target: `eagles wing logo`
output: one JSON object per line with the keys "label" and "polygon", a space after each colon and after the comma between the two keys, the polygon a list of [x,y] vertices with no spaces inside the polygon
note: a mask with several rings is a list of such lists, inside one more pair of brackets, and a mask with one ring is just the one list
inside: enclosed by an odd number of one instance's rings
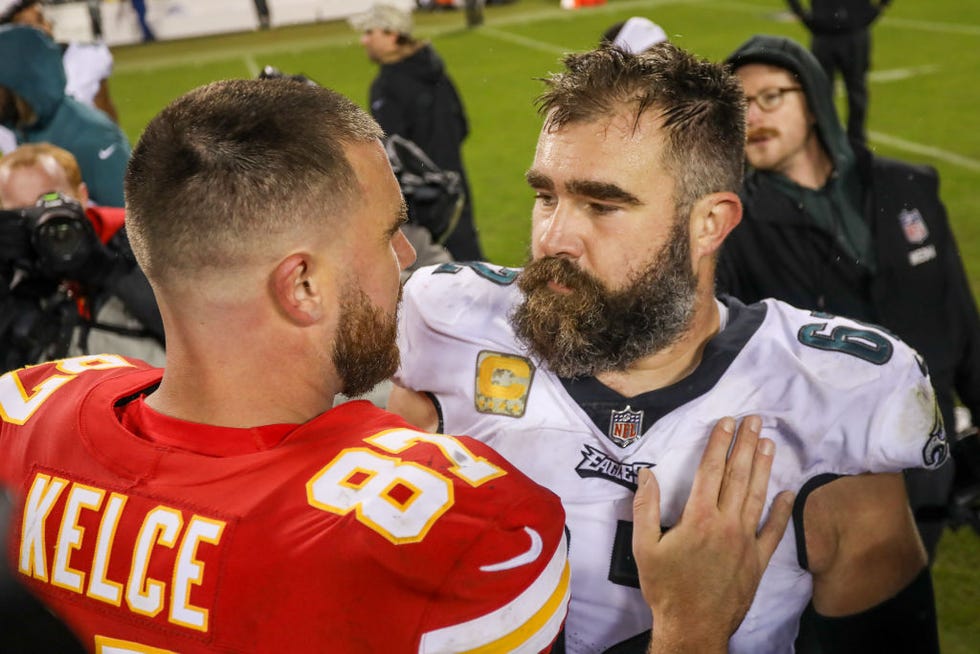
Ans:
{"label": "eagles wing logo", "polygon": [[643,411],[633,411],[628,404],[622,411],[612,411],[610,421],[608,432],[608,437],[617,445],[622,448],[626,448],[633,443],[640,437],[642,430],[642,425]]}
{"label": "eagles wing logo", "polygon": [[637,476],[640,468],[653,468],[656,464],[647,462],[624,463],[613,459],[606,455],[598,449],[583,443],[582,460],[576,468],[577,474],[583,478],[601,478],[624,487],[633,492],[637,490]]}

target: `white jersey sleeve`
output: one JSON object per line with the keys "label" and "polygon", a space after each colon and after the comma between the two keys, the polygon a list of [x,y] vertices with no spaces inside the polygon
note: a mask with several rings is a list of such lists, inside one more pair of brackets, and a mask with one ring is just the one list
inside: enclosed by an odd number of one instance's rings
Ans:
{"label": "white jersey sleeve", "polygon": [[87,43],[71,42],[63,54],[63,62],[66,78],[66,94],[87,105],[94,106],[94,100],[98,92],[102,80],[108,79],[111,74],[113,66],[113,57],[108,47],[103,42]]}
{"label": "white jersey sleeve", "polygon": [[[441,406],[446,424],[453,424],[458,433],[470,433],[483,415],[511,410],[511,416],[521,410],[521,388],[526,392],[530,386],[530,378],[522,385],[521,380],[532,375],[534,368],[525,357],[510,354],[517,348],[509,323],[509,314],[520,293],[514,283],[518,270],[478,262],[453,263],[421,268],[406,282],[399,319],[398,341],[402,364],[393,381],[404,387],[458,400],[445,402]],[[500,360],[499,354],[507,354],[507,360]]]}
{"label": "white jersey sleeve", "polygon": [[12,152],[17,146],[17,140],[13,131],[0,125],[0,155],[6,154]]}
{"label": "white jersey sleeve", "polygon": [[[784,395],[770,394],[765,399],[764,411],[788,402],[788,420],[796,433],[807,436],[796,453],[805,464],[839,474],[894,471],[916,467],[934,468],[944,462],[948,451],[940,413],[924,362],[913,349],[879,327],[844,318],[800,310],[780,302],[767,299],[770,314],[757,339],[744,350],[748,366],[732,366],[740,370],[766,370],[768,374],[784,379]],[[806,434],[807,427],[822,427],[821,433]]]}

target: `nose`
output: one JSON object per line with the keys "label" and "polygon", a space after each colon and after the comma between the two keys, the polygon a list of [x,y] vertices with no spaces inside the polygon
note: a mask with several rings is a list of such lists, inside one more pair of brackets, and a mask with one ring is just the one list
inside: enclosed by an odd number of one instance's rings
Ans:
{"label": "nose", "polygon": [[398,261],[401,270],[405,270],[416,261],[416,251],[403,232],[399,230],[394,239],[393,244]]}
{"label": "nose", "polygon": [[366,46],[368,41],[368,34],[367,32],[363,32],[360,36],[359,41],[362,46]]}
{"label": "nose", "polygon": [[554,211],[536,221],[535,229],[537,233],[535,238],[536,254],[540,256],[552,256],[576,259],[582,254],[582,240],[577,231],[574,211],[564,203],[559,202]]}
{"label": "nose", "polygon": [[748,124],[754,124],[764,113],[756,101],[750,101],[747,106],[746,113],[746,120]]}

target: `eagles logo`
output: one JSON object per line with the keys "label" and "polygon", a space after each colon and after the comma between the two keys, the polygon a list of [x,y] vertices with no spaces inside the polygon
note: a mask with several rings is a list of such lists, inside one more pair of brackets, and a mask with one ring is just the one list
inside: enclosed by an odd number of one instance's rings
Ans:
{"label": "eagles logo", "polygon": [[633,492],[637,490],[637,479],[639,468],[653,468],[656,464],[647,462],[624,463],[611,458],[598,449],[585,443],[581,452],[582,460],[576,468],[577,474],[583,478],[601,478],[624,487]]}

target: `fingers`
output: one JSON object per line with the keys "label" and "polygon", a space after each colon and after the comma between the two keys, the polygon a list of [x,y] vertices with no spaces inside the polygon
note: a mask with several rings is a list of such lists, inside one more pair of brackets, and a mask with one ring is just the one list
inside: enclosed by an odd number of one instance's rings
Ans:
{"label": "fingers", "polygon": [[[761,418],[755,415],[744,418],[739,426],[735,442],[727,462],[724,478],[718,500],[718,506],[722,511],[741,512],[750,487],[758,451],[758,439],[761,428]],[[768,468],[763,479],[764,484],[768,482]],[[771,451],[769,457],[762,457],[771,465]],[[763,485],[763,496],[765,491],[765,485]]]}
{"label": "fingers", "polygon": [[770,439],[759,439],[757,443],[752,462],[751,475],[742,509],[742,516],[745,524],[751,525],[753,529],[758,525],[766,503],[768,486],[775,448],[775,444]]}
{"label": "fingers", "polygon": [[716,424],[711,433],[694,478],[688,505],[692,503],[714,507],[717,506],[720,491],[725,471],[726,460],[735,428],[735,420],[730,417],[724,417]]}
{"label": "fingers", "polygon": [[654,475],[650,469],[644,467],[638,471],[638,484],[633,503],[633,517],[634,521],[632,546],[635,554],[643,544],[658,543],[661,537],[660,520],[660,499],[659,486]]}
{"label": "fingers", "polygon": [[758,550],[762,557],[760,562],[763,566],[767,564],[781,539],[786,528],[793,509],[795,496],[791,491],[783,491],[774,498],[769,515],[758,535]]}

